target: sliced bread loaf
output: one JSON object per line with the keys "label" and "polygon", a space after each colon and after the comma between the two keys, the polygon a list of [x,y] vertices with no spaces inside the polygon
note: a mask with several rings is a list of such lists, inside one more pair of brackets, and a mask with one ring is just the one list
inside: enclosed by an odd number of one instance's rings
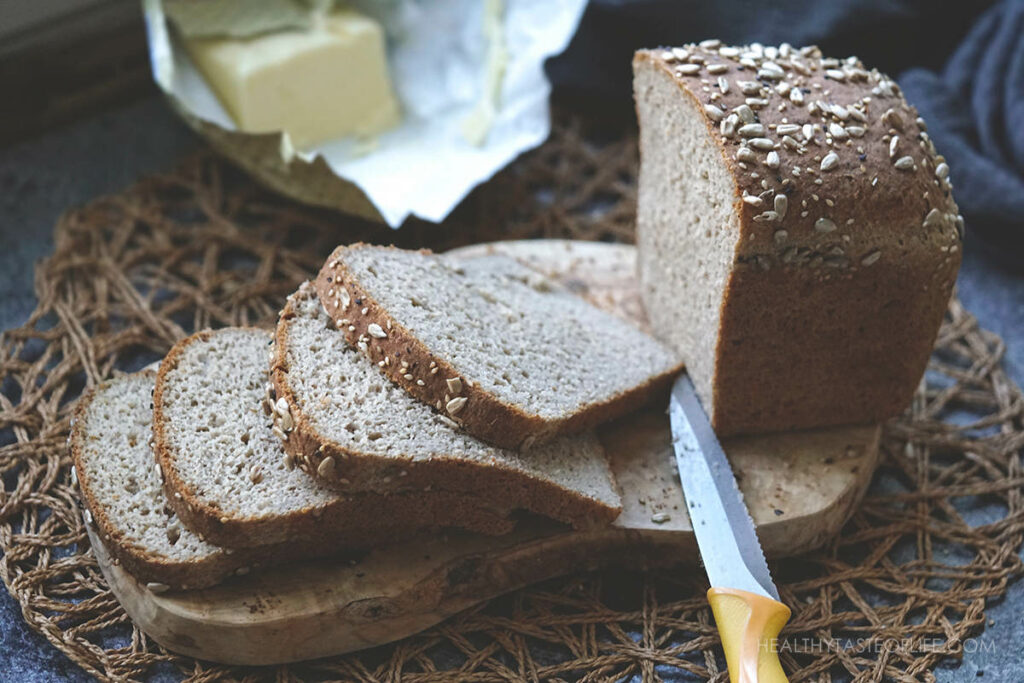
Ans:
{"label": "sliced bread loaf", "polygon": [[718,434],[813,428],[844,423],[874,422],[896,415],[906,407],[925,369],[959,267],[963,224],[951,193],[948,166],[934,148],[924,124],[891,79],[854,59],[828,59],[816,47],[725,46],[714,40],[679,48],[638,51],[633,61],[635,98],[640,131],[637,228],[641,290],[654,332],[681,355]]}
{"label": "sliced bread loaf", "polygon": [[359,244],[334,250],[315,282],[325,309],[351,343],[382,368],[392,381],[478,438],[506,448],[529,447],[563,434],[578,432],[638,408],[653,396],[661,396],[682,366],[675,353],[635,327],[594,306],[508,257],[497,255],[468,259]]}
{"label": "sliced bread loaf", "polygon": [[[154,442],[172,506],[189,526],[219,545],[249,547],[295,539],[338,547],[374,546],[425,528],[456,526],[483,533],[498,534],[511,531],[510,507],[482,497],[444,491],[419,491],[398,495],[343,495],[322,485],[294,467],[293,460],[285,455],[280,438],[273,433],[272,409],[267,399],[270,333],[254,329],[230,328],[200,332],[176,344],[161,364],[154,394]],[[365,382],[364,376],[355,376],[352,382]]]}
{"label": "sliced bread loaf", "polygon": [[270,559],[271,552],[238,551],[230,553],[205,541],[182,524],[169,505],[162,487],[162,479],[152,448],[152,394],[157,373],[148,371],[103,382],[83,398],[77,407],[70,437],[70,448],[74,464],[74,472],[87,509],[86,522],[93,524],[106,549],[128,571],[155,591],[177,588],[198,588],[215,584],[227,576],[258,561]]}
{"label": "sliced bread loaf", "polygon": [[304,468],[331,485],[349,489],[470,491],[503,508],[521,508],[582,527],[606,523],[618,516],[620,499],[601,445],[592,433],[563,438],[523,453],[494,448],[466,434],[447,416],[436,413],[390,382],[373,362],[350,346],[323,309],[311,284],[307,283],[288,299],[277,328],[273,371],[278,423],[287,437],[286,448]]}

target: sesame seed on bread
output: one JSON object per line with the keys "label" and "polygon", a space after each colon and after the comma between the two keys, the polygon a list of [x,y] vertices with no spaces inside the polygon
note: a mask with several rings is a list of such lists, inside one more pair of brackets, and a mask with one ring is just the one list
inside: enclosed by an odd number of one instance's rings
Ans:
{"label": "sesame seed on bread", "polygon": [[666,396],[669,383],[682,367],[676,355],[657,340],[500,253],[471,259],[361,244],[337,247],[314,282],[322,304],[349,341],[382,369],[393,382],[479,439],[504,448],[530,447],[564,434],[577,433],[637,409],[654,397]]}
{"label": "sesame seed on bread", "polygon": [[882,420],[903,410],[922,374],[959,268],[963,223],[952,197],[948,166],[928,136],[926,126],[892,80],[855,59],[826,59],[817,48],[730,46],[713,39],[697,45],[637,51],[634,60],[634,91],[641,134],[637,230],[642,295],[655,333],[681,354],[719,434],[783,430]]}
{"label": "sesame seed on bread", "polygon": [[298,465],[328,485],[347,491],[366,490],[385,492],[439,490],[455,494],[469,492],[502,507],[520,508],[583,528],[611,522],[620,512],[619,496],[602,447],[593,433],[564,437],[522,453],[492,447],[463,432],[448,416],[433,411],[390,382],[377,365],[350,345],[323,308],[311,283],[306,283],[288,299],[277,328],[272,373],[277,405],[277,425],[287,438],[285,447]]}

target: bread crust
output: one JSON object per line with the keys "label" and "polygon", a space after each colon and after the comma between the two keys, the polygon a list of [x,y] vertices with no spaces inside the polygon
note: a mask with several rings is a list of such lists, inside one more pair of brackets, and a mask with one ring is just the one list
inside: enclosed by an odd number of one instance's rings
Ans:
{"label": "bread crust", "polygon": [[[347,341],[377,363],[390,380],[418,400],[456,422],[476,438],[502,448],[519,449],[545,443],[561,435],[580,433],[635,410],[656,399],[665,399],[672,380],[682,368],[681,362],[642,384],[602,401],[589,404],[575,414],[559,420],[548,420],[524,410],[522,406],[507,403],[462,377],[448,361],[432,352],[424,343],[398,321],[392,319],[382,305],[370,296],[346,266],[343,255],[349,250],[379,247],[362,243],[337,247],[325,263],[314,283],[322,305],[344,334]],[[449,402],[460,397],[466,399],[457,411],[448,409]],[[370,334],[371,325],[378,326],[387,336],[382,338]],[[458,379],[461,386],[460,392],[452,392],[449,379]],[[348,293],[349,306],[345,306],[341,289]]]}
{"label": "bread crust", "polygon": [[[877,71],[868,71],[857,60],[823,60],[816,48],[777,50],[754,67],[739,62],[747,48],[729,48],[714,41],[702,45],[637,51],[633,70],[654,69],[695,104],[733,179],[740,231],[721,306],[712,380],[712,423],[720,436],[880,421],[898,414],[906,407],[926,365],[960,266],[963,223],[953,199],[945,160],[936,151],[916,110],[904,100],[897,85]],[[724,120],[753,99],[760,149]],[[659,285],[649,280],[650,263],[673,255],[642,253],[638,261],[644,293]],[[800,98],[780,94],[778,83],[800,90]],[[700,350],[678,349],[685,359]],[[638,224],[638,233],[659,227]]]}
{"label": "bread crust", "polygon": [[[171,506],[188,527],[213,543],[228,547],[254,547],[301,539],[312,547],[365,548],[406,538],[421,530],[458,526],[480,533],[496,535],[510,532],[515,524],[504,511],[466,494],[456,495],[445,492],[421,492],[383,497],[372,494],[340,496],[326,505],[312,506],[267,518],[227,516],[216,504],[199,495],[182,479],[174,465],[175,456],[166,436],[168,420],[164,410],[164,392],[167,375],[175,368],[189,345],[210,339],[217,332],[205,330],[179,341],[170,351],[160,365],[154,395],[154,439],[156,455],[164,476],[164,486]],[[250,328],[254,332],[270,335],[266,331]]]}
{"label": "bread crust", "polygon": [[[281,313],[275,337],[271,374],[276,400],[285,399],[294,427],[288,433],[285,448],[295,459],[296,465],[325,484],[342,491],[361,489],[384,491],[446,490],[456,495],[468,492],[503,507],[520,508],[582,528],[604,525],[614,521],[622,507],[609,505],[556,485],[498,465],[445,457],[441,454],[427,462],[376,457],[351,450],[329,439],[320,433],[304,411],[289,383],[288,347],[290,322],[296,317],[295,296],[317,296],[312,284],[306,283],[290,297]],[[329,457],[335,465],[330,468],[320,467]]]}

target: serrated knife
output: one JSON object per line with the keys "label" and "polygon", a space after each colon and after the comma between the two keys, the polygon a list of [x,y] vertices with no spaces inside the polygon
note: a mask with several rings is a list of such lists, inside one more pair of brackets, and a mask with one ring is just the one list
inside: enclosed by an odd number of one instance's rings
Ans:
{"label": "serrated knife", "polygon": [[687,508],[698,546],[711,586],[707,595],[721,638],[731,681],[735,683],[774,683],[787,680],[778,658],[776,643],[777,635],[790,617],[790,609],[780,601],[749,513],[745,506],[730,465],[701,405],[689,376],[684,373],[674,382],[669,409],[673,445]]}

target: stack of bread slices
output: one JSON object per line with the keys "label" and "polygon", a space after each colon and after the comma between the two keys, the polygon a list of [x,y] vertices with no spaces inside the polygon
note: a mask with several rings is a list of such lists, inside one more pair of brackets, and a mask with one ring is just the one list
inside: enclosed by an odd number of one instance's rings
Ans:
{"label": "stack of bread slices", "polygon": [[77,409],[70,444],[87,520],[114,560],[154,591],[205,587],[263,565],[324,555],[341,555],[431,530],[455,528],[496,536],[514,529],[518,510],[544,516],[578,529],[610,524],[620,512],[619,493],[593,426],[631,411],[664,392],[681,365],[676,354],[627,322],[599,309],[506,256],[458,257],[364,245],[338,247],[317,277],[289,297],[273,332],[251,327],[201,331],[177,343],[155,370],[109,379],[86,394]]}

